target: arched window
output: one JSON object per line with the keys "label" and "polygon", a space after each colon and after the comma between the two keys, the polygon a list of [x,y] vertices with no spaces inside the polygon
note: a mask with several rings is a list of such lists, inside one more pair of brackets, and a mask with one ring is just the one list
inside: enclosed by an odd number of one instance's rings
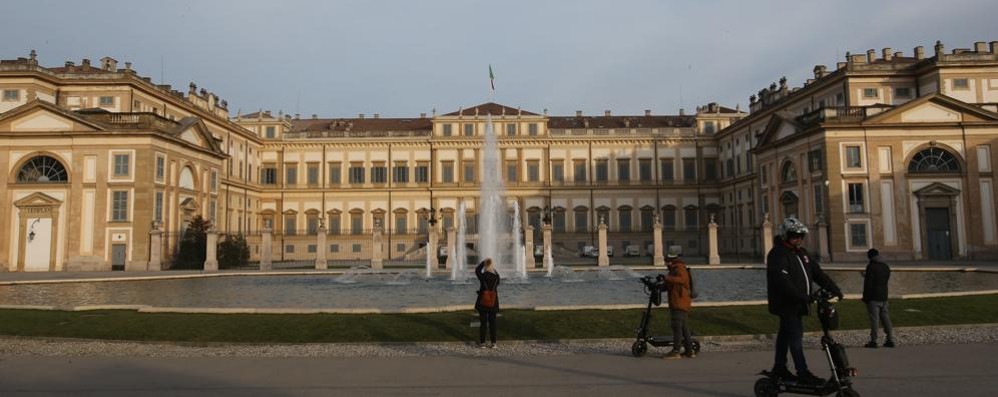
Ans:
{"label": "arched window", "polygon": [[909,163],[908,172],[921,173],[935,173],[960,172],[960,164],[957,158],[951,153],[943,149],[935,147],[929,147],[915,154]]}
{"label": "arched window", "polygon": [[797,180],[797,174],[796,169],[793,164],[794,163],[787,161],[783,166],[781,170],[781,182],[785,183],[794,182]]}
{"label": "arched window", "polygon": [[190,167],[184,167],[180,174],[179,183],[179,187],[184,189],[195,190],[195,186],[193,177],[193,173]]}
{"label": "arched window", "polygon": [[16,179],[17,183],[63,183],[68,182],[68,173],[62,164],[57,160],[51,157],[42,155],[34,157],[22,165],[17,175]]}

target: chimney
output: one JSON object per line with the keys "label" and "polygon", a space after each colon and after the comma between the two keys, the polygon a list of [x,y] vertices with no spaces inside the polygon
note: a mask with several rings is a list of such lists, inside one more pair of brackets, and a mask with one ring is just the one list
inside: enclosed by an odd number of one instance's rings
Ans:
{"label": "chimney", "polygon": [[605,110],[604,115],[606,117],[610,117],[611,115],[611,111],[609,110]]}
{"label": "chimney", "polygon": [[899,58],[903,56],[903,53],[900,51],[896,51],[898,52],[894,52],[893,57],[895,58]]}
{"label": "chimney", "polygon": [[84,58],[83,60],[82,58],[81,66],[85,68],[89,67],[91,63],[90,64],[90,59]]}
{"label": "chimney", "polygon": [[891,61],[893,53],[892,49],[888,47],[889,48],[883,48],[882,51],[882,58],[886,61]]}
{"label": "chimney", "polygon": [[978,54],[982,54],[988,52],[987,49],[987,45],[985,42],[981,41],[982,42],[975,42],[974,45],[975,50]]}
{"label": "chimney", "polygon": [[990,52],[993,54],[998,53],[998,52],[995,51],[998,51],[998,41],[993,41],[989,43],[990,47]]}
{"label": "chimney", "polygon": [[914,48],[914,54],[916,61],[920,61],[924,59],[925,55],[924,46],[918,46]]}
{"label": "chimney", "polygon": [[65,63],[65,67],[74,67],[75,65],[73,61],[66,61]]}
{"label": "chimney", "polygon": [[36,61],[37,59],[37,54],[36,50],[32,49],[29,54],[29,59],[32,61]]}
{"label": "chimney", "polygon": [[867,60],[866,58],[867,63],[871,64],[875,62],[876,58],[876,53],[874,49],[869,49],[867,52]]}
{"label": "chimney", "polygon": [[813,70],[815,79],[819,79],[826,75],[827,69],[828,68],[824,65],[816,65]]}
{"label": "chimney", "polygon": [[318,119],[317,114],[312,114],[312,117],[310,118],[314,119]]}
{"label": "chimney", "polygon": [[378,113],[374,113],[373,116],[374,119],[378,119],[380,118],[380,114]]}
{"label": "chimney", "polygon": [[576,113],[576,117],[582,117],[582,112],[581,110],[577,110]]}
{"label": "chimney", "polygon": [[685,110],[682,108],[680,108],[679,111],[679,116],[684,116],[685,114]]}
{"label": "chimney", "polygon": [[360,113],[359,115],[358,113],[358,117],[359,119],[363,119],[365,118],[365,114],[364,113]]}
{"label": "chimney", "polygon": [[545,108],[543,110],[543,116],[546,117],[548,116],[548,110],[549,109]]}
{"label": "chimney", "polygon": [[117,61],[114,59],[109,57],[105,57],[101,59],[102,65],[102,69],[106,71],[110,71],[113,72],[117,71]]}
{"label": "chimney", "polygon": [[126,71],[131,71],[132,63],[130,62],[125,62],[125,67]]}
{"label": "chimney", "polygon": [[847,67],[847,62],[837,62],[836,65],[836,69],[842,69]]}
{"label": "chimney", "polygon": [[645,116],[651,116],[651,110],[649,109],[645,109]]}
{"label": "chimney", "polygon": [[196,93],[197,87],[195,83],[194,82],[190,82],[189,85],[189,93],[190,95],[194,95]]}
{"label": "chimney", "polygon": [[937,41],[934,47],[935,57],[936,55],[937,61],[942,60],[945,50],[945,48],[941,41],[937,40]]}
{"label": "chimney", "polygon": [[427,113],[423,112],[424,113],[420,113],[420,119],[425,119],[427,115]]}
{"label": "chimney", "polygon": [[300,115],[299,113],[295,113],[294,118],[296,120],[300,120]]}

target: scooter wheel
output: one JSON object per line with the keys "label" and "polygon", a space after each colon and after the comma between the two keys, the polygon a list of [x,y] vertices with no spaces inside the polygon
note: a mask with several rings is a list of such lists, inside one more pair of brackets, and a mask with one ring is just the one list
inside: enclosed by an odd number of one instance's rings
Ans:
{"label": "scooter wheel", "polygon": [[836,395],[836,397],[861,397],[859,393],[854,390],[850,388],[846,388],[839,391]]}
{"label": "scooter wheel", "polygon": [[759,378],[755,383],[754,388],[754,392],[756,397],[773,397],[777,396],[778,392],[778,386],[774,380],[769,378]]}
{"label": "scooter wheel", "polygon": [[701,349],[701,345],[700,342],[695,340],[695,341],[692,342],[692,346],[693,350],[697,353],[700,353]]}
{"label": "scooter wheel", "polygon": [[634,357],[642,357],[647,351],[647,346],[646,342],[638,340],[633,343],[631,348],[631,352]]}

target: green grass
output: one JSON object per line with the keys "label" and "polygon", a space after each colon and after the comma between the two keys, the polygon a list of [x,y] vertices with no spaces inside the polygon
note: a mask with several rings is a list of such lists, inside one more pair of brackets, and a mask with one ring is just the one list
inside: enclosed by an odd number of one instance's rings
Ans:
{"label": "green grass", "polygon": [[[121,310],[76,312],[31,310],[0,310],[0,335],[148,341],[262,343],[397,342],[450,341],[471,341],[477,339],[478,329],[469,325],[477,320],[471,311],[446,313],[361,315],[321,314],[295,315],[265,314],[205,314],[143,313]],[[498,322],[500,338],[508,340],[541,340],[633,337],[641,315],[641,310],[528,311],[524,310],[505,310]],[[899,300],[890,302],[894,326],[911,326],[998,323],[998,295],[977,296]],[[689,325],[699,335],[772,334],[777,327],[776,318],[768,313],[765,306],[694,308]],[[838,304],[841,329],[865,329],[868,325],[865,309],[860,301],[848,300]],[[652,333],[667,333],[667,310],[658,307],[654,312]],[[817,320],[812,317],[805,320],[808,330],[818,330]]]}

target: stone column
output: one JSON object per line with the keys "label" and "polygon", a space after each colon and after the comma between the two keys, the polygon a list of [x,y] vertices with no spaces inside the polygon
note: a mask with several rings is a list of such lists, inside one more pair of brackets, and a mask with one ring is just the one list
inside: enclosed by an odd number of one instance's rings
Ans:
{"label": "stone column", "polygon": [[660,218],[656,215],[653,227],[653,241],[654,245],[653,258],[653,266],[665,266],[663,245],[664,243],[662,237],[662,226]]}
{"label": "stone column", "polygon": [[262,230],[261,238],[260,271],[272,271],[272,229],[268,226]]}
{"label": "stone column", "polygon": [[607,252],[607,227],[604,221],[601,216],[600,221],[598,228],[598,266],[609,266],[609,260]]}
{"label": "stone column", "polygon": [[447,235],[447,257],[445,265],[446,269],[450,269],[454,266],[456,254],[456,229],[453,227],[449,227],[446,229]]}
{"label": "stone column", "polygon": [[148,271],[158,271],[162,270],[162,235],[163,233],[160,227],[160,222],[154,221],[153,220],[150,232],[150,249],[148,265]]}
{"label": "stone column", "polygon": [[526,225],[524,230],[525,240],[524,246],[525,250],[525,265],[528,269],[536,267],[536,262],[534,254],[534,229],[532,225]]}
{"label": "stone column", "polygon": [[207,272],[211,272],[218,271],[217,251],[218,235],[214,227],[210,227],[206,232],[206,258],[202,269]]}
{"label": "stone column", "polygon": [[766,264],[769,252],[773,247],[773,241],[774,237],[773,232],[773,226],[770,220],[770,216],[768,212],[764,216],[764,221],[761,226],[762,230],[761,236],[762,240],[763,254],[763,263]]}
{"label": "stone column", "polygon": [[327,231],[322,220],[320,219],[320,223],[317,232],[317,243],[316,254],[317,252],[315,267],[318,270],[323,270],[328,269],[327,258],[328,247],[327,246]]}
{"label": "stone column", "polygon": [[372,248],[371,269],[383,269],[383,262],[382,255],[383,257],[382,240],[382,230],[380,226],[374,229],[373,234]]}
{"label": "stone column", "polygon": [[824,220],[823,217],[819,217],[816,227],[818,229],[819,249],[819,253],[818,253],[820,261],[829,261],[831,257],[830,255],[830,251],[828,234],[827,225]]}
{"label": "stone column", "polygon": [[432,269],[438,269],[439,267],[438,249],[437,249],[439,237],[439,230],[433,225],[429,227],[429,232],[427,248],[427,254],[430,265]]}
{"label": "stone column", "polygon": [[718,246],[718,237],[717,230],[718,226],[714,220],[713,216],[711,216],[710,221],[708,225],[708,241],[709,249],[708,264],[714,265],[717,264],[721,264],[720,260]]}
{"label": "stone column", "polygon": [[541,228],[542,232],[543,245],[544,255],[542,261],[543,266],[548,272],[549,275],[553,266],[552,259],[552,255],[548,255],[553,252],[552,239],[552,227],[550,223],[544,223]]}

